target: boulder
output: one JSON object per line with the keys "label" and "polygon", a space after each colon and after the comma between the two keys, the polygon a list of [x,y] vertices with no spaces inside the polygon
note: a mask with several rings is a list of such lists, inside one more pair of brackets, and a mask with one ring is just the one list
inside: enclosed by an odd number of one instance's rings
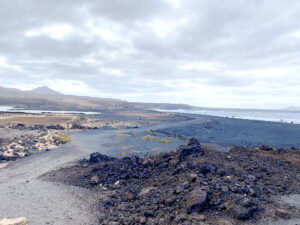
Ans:
{"label": "boulder", "polygon": [[200,223],[201,225],[201,222],[205,221],[205,216],[201,214],[195,213],[194,213],[190,215],[189,218],[189,220],[193,223],[191,224],[195,224]]}
{"label": "boulder", "polygon": [[197,187],[197,188],[190,192],[189,196],[187,198],[187,210],[189,214],[196,212],[200,212],[201,211],[205,208],[207,197],[207,189],[205,188],[201,188]]}
{"label": "boulder", "polygon": [[273,149],[273,148],[266,145],[262,145],[261,147],[260,145],[260,150],[267,151],[272,151]]}
{"label": "boulder", "polygon": [[96,163],[105,162],[113,160],[113,158],[109,157],[106,155],[101,154],[97,152],[96,153],[92,153],[90,156],[89,162],[92,163]]}
{"label": "boulder", "polygon": [[96,185],[99,184],[100,180],[99,176],[95,175],[93,175],[90,180],[90,184],[92,185]]}
{"label": "boulder", "polygon": [[24,217],[19,217],[21,218],[10,219],[6,219],[6,218],[1,220],[0,223],[0,225],[27,225],[28,223],[28,219]]}
{"label": "boulder", "polygon": [[133,193],[129,192],[126,192],[123,194],[124,200],[128,201],[132,201],[131,200],[135,199],[135,195]]}
{"label": "boulder", "polygon": [[246,197],[241,197],[232,202],[226,203],[226,209],[229,214],[233,217],[241,220],[245,220],[249,219],[253,216],[254,212],[258,210],[258,206],[257,206],[256,202]]}
{"label": "boulder", "polygon": [[276,208],[275,212],[276,216],[277,216],[284,219],[290,219],[290,215],[288,211],[284,210],[285,209]]}
{"label": "boulder", "polygon": [[204,175],[208,173],[215,173],[218,169],[218,167],[216,165],[208,163],[204,163],[202,164],[201,164],[199,172],[200,173]]}
{"label": "boulder", "polygon": [[190,138],[187,145],[190,146],[200,146],[200,142],[195,138],[191,138],[191,140]]}
{"label": "boulder", "polygon": [[177,148],[178,154],[179,152],[178,156],[178,160],[180,161],[183,160],[188,156],[198,153],[202,153],[200,154],[203,155],[203,150],[200,145],[188,145],[186,146],[182,145]]}

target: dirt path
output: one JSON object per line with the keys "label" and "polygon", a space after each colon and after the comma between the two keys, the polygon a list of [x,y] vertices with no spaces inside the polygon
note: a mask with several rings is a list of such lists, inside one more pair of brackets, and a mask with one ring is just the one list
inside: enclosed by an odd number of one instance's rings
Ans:
{"label": "dirt path", "polygon": [[[158,145],[156,141],[145,141],[138,138],[139,136],[144,135],[146,130],[153,129],[163,129],[178,126],[190,125],[207,121],[207,116],[196,120],[187,121],[170,124],[162,124],[134,129],[112,130],[107,129],[76,132],[70,134],[74,142],[63,145],[58,148],[48,152],[38,153],[30,157],[11,162],[9,166],[0,170],[0,197],[1,201],[0,208],[0,218],[9,217],[19,217],[24,216],[28,218],[31,225],[51,224],[60,225],[88,225],[97,224],[97,212],[93,206],[99,197],[92,191],[77,187],[71,186],[66,186],[60,183],[49,182],[38,179],[41,175],[45,173],[63,166],[67,166],[71,162],[86,157],[91,153],[97,151],[104,153],[111,153],[122,145],[132,145],[139,150],[149,146],[160,147],[159,151],[166,151],[173,150],[180,144],[180,140],[175,140],[170,144],[162,144]],[[135,138],[126,137],[120,139],[117,134],[135,132]]]}
{"label": "dirt path", "polygon": [[[75,132],[71,134],[73,141],[49,152],[43,152],[12,162],[6,167],[0,170],[0,197],[1,201],[0,208],[0,218],[19,217],[28,217],[30,225],[52,224],[59,225],[82,225],[97,224],[97,213],[92,206],[97,203],[98,196],[89,190],[77,187],[62,185],[64,184],[43,181],[38,178],[45,173],[63,166],[68,166],[68,163],[86,157],[91,153],[96,151],[107,152],[114,148],[111,144],[118,133],[133,131],[139,133],[143,133],[148,129],[159,127],[164,127],[173,126],[173,123],[168,125],[158,125],[151,127],[147,127],[130,130],[129,129],[119,130],[102,130]],[[120,139],[119,144],[127,144],[128,139]],[[90,142],[96,142],[92,146]],[[167,148],[173,148],[169,144]]]}
{"label": "dirt path", "polygon": [[69,224],[95,224],[96,213],[92,209],[88,210],[96,198],[93,193],[84,189],[69,186],[67,187],[61,184],[41,181],[38,177],[49,170],[57,168],[71,161],[85,156],[78,146],[70,145],[65,145],[59,149],[34,155],[34,156],[13,162],[7,167],[0,170],[0,197],[1,201],[0,208],[0,218],[7,217],[19,217],[23,216],[28,217],[31,225],[52,224],[66,225]]}

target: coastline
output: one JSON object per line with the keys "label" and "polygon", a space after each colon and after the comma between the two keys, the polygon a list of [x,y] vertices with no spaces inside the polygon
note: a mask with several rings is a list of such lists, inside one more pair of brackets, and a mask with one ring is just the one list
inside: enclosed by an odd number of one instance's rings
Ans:
{"label": "coastline", "polygon": [[88,130],[93,130],[103,128],[119,129],[128,128],[137,128],[143,126],[167,122],[173,122],[186,120],[189,118],[167,113],[162,113],[150,111],[119,111],[115,112],[110,112],[99,114],[89,115],[46,113],[41,114],[23,113],[0,113],[0,167],[3,168],[8,165],[8,162],[29,156],[39,152],[49,151],[65,143],[73,141],[67,137],[69,132]]}
{"label": "coastline", "polygon": [[[140,189],[154,184],[173,196],[173,189],[183,184],[184,179],[188,178],[184,171],[195,173],[200,169],[203,162],[217,163],[220,170],[226,169],[227,175],[221,177],[217,174],[212,173],[208,178],[200,177],[209,186],[218,183],[234,190],[236,182],[242,187],[248,185],[243,179],[250,174],[256,176],[260,183],[258,187],[263,190],[264,181],[268,180],[268,191],[262,195],[263,199],[271,193],[291,194],[297,194],[294,183],[291,190],[287,193],[283,184],[278,183],[285,174],[286,169],[294,175],[297,168],[293,160],[297,160],[299,150],[264,148],[260,149],[238,147],[229,149],[225,152],[215,150],[222,145],[216,143],[209,147],[205,143],[199,147],[205,152],[197,157],[201,160],[197,165],[193,163],[195,159],[193,155],[181,164],[175,163],[179,152],[175,152],[177,145],[185,145],[190,137],[183,134],[188,131],[190,136],[196,134],[204,141],[208,134],[217,141],[225,138],[221,133],[227,134],[227,142],[238,140],[242,137],[248,138],[252,136],[252,142],[260,138],[260,134],[253,136],[243,134],[242,129],[260,130],[266,135],[268,129],[274,130],[274,125],[278,131],[272,134],[273,139],[282,128],[275,123],[256,121],[245,121],[200,115],[183,117],[171,114],[146,112],[117,112],[98,115],[96,120],[125,121],[136,122],[138,126],[125,126],[117,128],[104,126],[98,129],[86,129],[86,131],[75,132],[71,131],[70,136],[74,141],[65,145],[61,145],[53,151],[42,152],[13,162],[7,167],[0,170],[0,181],[1,198],[10,203],[1,206],[2,213],[0,217],[26,216],[32,224],[37,225],[43,222],[55,223],[55,217],[64,224],[96,224],[100,217],[103,218],[101,204],[107,202],[107,198],[115,193],[117,202],[120,207],[124,205],[122,198],[124,190],[130,188],[131,179],[123,182],[124,178],[114,169],[123,168],[109,163],[104,165],[104,168],[109,168],[114,175],[114,179],[122,180],[116,186],[104,179],[105,192],[102,184],[97,184],[94,190],[94,182],[99,178],[91,177],[100,170],[97,164],[91,165],[86,161],[93,152],[99,152],[112,156],[123,165],[127,165],[128,160],[139,158],[143,162],[140,166],[148,165],[139,176],[154,177],[136,186],[132,189],[137,195]],[[224,219],[228,221],[222,204],[221,207],[222,214],[218,215],[218,211],[209,211],[201,215],[209,222],[211,218]],[[252,170],[255,165],[264,165],[269,173],[260,174],[259,170],[253,174]],[[185,216],[175,215],[176,221],[181,221],[183,217],[193,221],[204,219],[183,214]],[[272,219],[276,219],[273,215],[276,206],[286,209],[284,205],[279,205],[275,202],[269,207]],[[171,170],[165,161],[169,156],[175,160]],[[76,174],[73,178],[79,184],[74,186],[72,182],[66,182],[70,174]],[[165,165],[170,174],[166,177],[160,175],[164,169],[159,165]],[[147,196],[151,207],[146,210],[152,210],[152,201],[156,202],[155,195]],[[299,129],[298,125],[288,126],[284,132],[294,132],[294,128]],[[170,186],[165,186],[164,182],[155,183],[158,178],[164,180],[170,179]],[[237,168],[241,166],[245,169],[234,175],[231,168]],[[274,164],[278,170],[275,175],[270,178]],[[259,211],[259,218],[268,218],[268,216]],[[145,221],[143,214],[136,223]],[[175,180],[171,179],[174,174],[181,174]],[[296,215],[297,211],[291,210],[288,215]],[[146,221],[152,221],[152,217],[147,214]],[[228,182],[226,176],[233,176],[232,181]],[[213,185],[211,190],[215,193],[219,192]],[[208,204],[209,209],[216,210],[215,206]],[[86,188],[83,184],[91,185],[92,181],[92,188]],[[75,178],[85,172],[87,176]],[[296,157],[288,156],[291,150]],[[58,206],[61,200],[63,198],[63,207]],[[289,177],[287,182],[297,182]],[[273,201],[273,196],[269,196],[267,201]],[[261,206],[265,206],[263,201],[257,201]],[[231,200],[238,196],[233,192]],[[105,211],[104,218],[108,216],[110,212]],[[232,134],[237,134],[235,138],[231,140]],[[283,170],[280,169],[279,165],[285,166]],[[225,129],[234,129],[232,133]],[[194,189],[187,189],[186,194]],[[179,201],[178,207],[183,207]],[[252,162],[247,160],[251,156]],[[223,197],[220,202],[225,203]],[[100,159],[99,166],[103,165]],[[52,212],[46,213],[49,208]],[[232,224],[237,224],[234,219]],[[33,212],[32,208],[38,209]],[[159,212],[165,214],[164,210]],[[187,199],[184,194],[183,199]],[[127,211],[122,215],[127,215]],[[254,221],[250,219],[250,224]],[[18,131],[22,129],[14,129]]]}

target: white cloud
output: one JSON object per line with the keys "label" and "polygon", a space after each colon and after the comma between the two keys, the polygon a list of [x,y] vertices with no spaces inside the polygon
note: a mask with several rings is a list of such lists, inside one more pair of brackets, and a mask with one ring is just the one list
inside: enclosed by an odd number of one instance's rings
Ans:
{"label": "white cloud", "polygon": [[37,29],[29,30],[25,32],[25,36],[28,37],[34,37],[42,35],[46,35],[54,39],[61,39],[65,37],[71,33],[73,29],[72,28],[70,25],[64,24],[58,24],[60,25],[56,25],[44,27]]}
{"label": "white cloud", "polygon": [[228,0],[224,1],[204,0],[149,0],[141,1],[125,0],[97,1],[99,2],[66,0],[57,5],[54,1],[48,0],[42,2],[30,0],[26,1],[9,0],[0,9],[0,46],[1,50],[0,67],[0,77],[1,85],[5,85],[25,88],[46,85],[67,94],[87,95],[103,97],[124,98],[128,100],[154,102],[182,102],[201,106],[258,108],[296,105],[300,100],[300,26],[299,22],[300,2],[290,0],[270,1],[242,1]]}
{"label": "white cloud", "polygon": [[221,66],[220,63],[212,62],[207,62],[203,61],[201,62],[186,63],[182,65],[179,65],[178,67],[179,69],[188,70],[199,70],[214,71],[218,71],[222,68],[225,68]]}

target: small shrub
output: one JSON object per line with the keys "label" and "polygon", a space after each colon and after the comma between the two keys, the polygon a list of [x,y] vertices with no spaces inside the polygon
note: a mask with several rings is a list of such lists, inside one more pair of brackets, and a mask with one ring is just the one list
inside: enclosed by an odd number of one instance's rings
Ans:
{"label": "small shrub", "polygon": [[59,133],[57,134],[59,138],[62,142],[70,142],[73,140],[71,138],[66,135],[62,133]]}
{"label": "small shrub", "polygon": [[131,150],[130,153],[139,153],[140,151],[135,150]]}
{"label": "small shrub", "polygon": [[155,140],[155,137],[154,137],[150,135],[146,135],[146,136],[141,137],[141,139],[146,140]]}
{"label": "small shrub", "polygon": [[128,134],[124,133],[123,134],[119,133],[121,134],[117,134],[117,137],[122,138],[126,137],[135,136],[135,133]]}
{"label": "small shrub", "polygon": [[151,134],[154,132],[151,130],[147,130],[146,133]]}
{"label": "small shrub", "polygon": [[120,145],[120,148],[123,149],[127,149],[133,147],[132,145]]}
{"label": "small shrub", "polygon": [[121,153],[116,153],[115,156],[120,157],[126,156],[124,155],[127,153],[123,152],[119,152]]}
{"label": "small shrub", "polygon": [[256,151],[260,150],[257,146],[255,149]]}
{"label": "small shrub", "polygon": [[169,140],[158,140],[159,143],[168,144],[173,142]]}
{"label": "small shrub", "polygon": [[31,155],[36,153],[36,151],[32,150],[30,150],[29,153]]}

